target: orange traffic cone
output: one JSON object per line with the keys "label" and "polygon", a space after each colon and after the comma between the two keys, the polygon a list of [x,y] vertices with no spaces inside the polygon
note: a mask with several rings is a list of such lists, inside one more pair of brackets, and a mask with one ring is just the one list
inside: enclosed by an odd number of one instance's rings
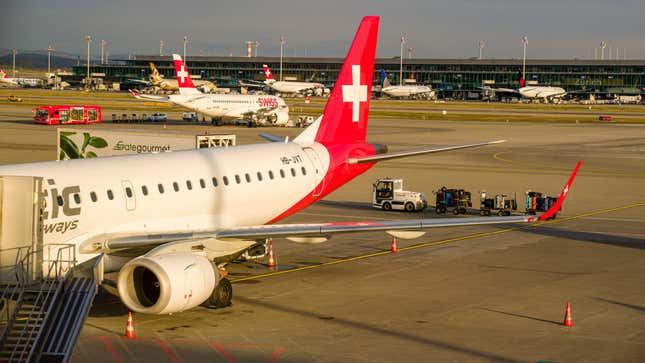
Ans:
{"label": "orange traffic cone", "polygon": [[269,239],[269,260],[267,266],[270,267],[275,267],[275,262],[273,250],[272,239]]}
{"label": "orange traffic cone", "polygon": [[135,333],[133,325],[133,321],[132,314],[130,311],[128,314],[128,318],[126,327],[125,332],[125,337],[131,339],[135,339]]}
{"label": "orange traffic cone", "polygon": [[396,237],[392,237],[391,250],[391,252],[397,252],[399,251],[397,247]]}
{"label": "orange traffic cone", "polygon": [[566,306],[566,310],[563,325],[568,327],[572,327],[574,326],[573,324],[571,311],[571,307],[569,302],[567,302]]}

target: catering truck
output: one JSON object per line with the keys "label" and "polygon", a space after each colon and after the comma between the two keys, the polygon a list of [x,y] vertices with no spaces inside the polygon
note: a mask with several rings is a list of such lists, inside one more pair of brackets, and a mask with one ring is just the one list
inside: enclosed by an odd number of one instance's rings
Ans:
{"label": "catering truck", "polygon": [[146,153],[170,152],[178,150],[213,147],[228,147],[236,144],[236,136],[232,134],[203,134],[172,132],[165,130],[161,132],[153,130],[134,130],[90,128],[76,128],[58,128],[57,139],[57,160],[99,157]]}

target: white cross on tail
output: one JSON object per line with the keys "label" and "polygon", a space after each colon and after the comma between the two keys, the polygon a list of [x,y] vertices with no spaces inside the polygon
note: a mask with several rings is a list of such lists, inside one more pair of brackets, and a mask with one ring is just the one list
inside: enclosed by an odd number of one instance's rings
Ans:
{"label": "white cross on tail", "polygon": [[352,65],[352,85],[342,85],[343,102],[352,102],[352,122],[359,122],[360,104],[362,102],[367,102],[367,85],[360,85],[360,65]]}
{"label": "white cross on tail", "polygon": [[177,75],[180,79],[181,83],[184,83],[185,79],[185,78],[189,76],[188,72],[185,71],[185,66],[183,65],[181,65],[180,70],[178,73],[177,71]]}

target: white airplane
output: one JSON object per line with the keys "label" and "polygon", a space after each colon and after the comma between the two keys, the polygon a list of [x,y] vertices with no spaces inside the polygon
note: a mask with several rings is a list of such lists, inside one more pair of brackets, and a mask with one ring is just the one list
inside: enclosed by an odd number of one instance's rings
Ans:
{"label": "white airplane", "polygon": [[525,80],[520,76],[520,88],[518,89],[501,88],[491,89],[496,92],[501,92],[518,94],[524,98],[535,100],[542,100],[546,103],[556,103],[568,93],[562,87],[538,86],[525,86]]}
{"label": "white airplane", "polygon": [[407,98],[420,99],[422,98],[429,99],[433,97],[434,93],[431,88],[427,86],[417,85],[391,85],[383,69],[381,69],[381,77],[383,85],[381,91],[388,96],[394,98]]}
{"label": "white airplane", "polygon": [[269,86],[274,90],[278,92],[288,94],[301,93],[305,94],[310,93],[317,95],[322,95],[325,89],[324,85],[319,83],[313,82],[282,81],[275,80],[268,66],[264,63],[263,68],[265,76],[265,84]]}
{"label": "white airplane", "polygon": [[3,84],[11,86],[33,87],[37,87],[43,84],[43,79],[31,78],[11,78],[0,68],[0,84]]}
{"label": "white airplane", "polygon": [[179,94],[166,96],[146,95],[131,91],[135,98],[165,102],[169,102],[212,118],[216,124],[225,119],[246,120],[250,126],[254,124],[271,125],[285,125],[288,121],[289,108],[281,97],[271,96],[234,95],[204,94],[197,90],[180,56],[173,53],[174,64],[178,83]]}
{"label": "white airplane", "polygon": [[563,88],[559,87],[537,86],[526,86],[518,89],[518,91],[522,97],[532,99],[541,99],[545,101],[545,103],[557,102],[568,93]]}
{"label": "white airplane", "polygon": [[[413,238],[422,235],[425,229],[437,227],[532,222],[549,218],[560,208],[578,169],[578,165],[554,207],[541,216],[520,216],[477,218],[454,218],[303,224],[274,224],[282,219],[312,204],[371,168],[377,162],[415,155],[489,145],[495,142],[388,153],[385,147],[365,142],[379,17],[365,17],[362,21],[322,117],[293,140],[229,147],[89,159],[81,159],[0,166],[0,175],[40,176],[45,180],[43,225],[45,250],[55,255],[63,243],[75,246],[78,264],[105,254],[105,272],[118,271],[118,293],[123,303],[132,311],[150,314],[167,314],[181,312],[202,304],[225,306],[231,303],[232,286],[225,276],[225,265],[250,249],[255,249],[271,238],[283,237],[299,243],[323,242],[334,234],[371,231],[383,231],[400,238]],[[180,88],[190,81],[184,73]]]}

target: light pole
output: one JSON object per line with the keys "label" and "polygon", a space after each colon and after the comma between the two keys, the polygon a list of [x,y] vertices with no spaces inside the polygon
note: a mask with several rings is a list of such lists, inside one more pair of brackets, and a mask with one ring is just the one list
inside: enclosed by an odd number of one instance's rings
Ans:
{"label": "light pole", "polygon": [[16,72],[15,68],[16,62],[16,57],[17,51],[14,47],[14,49],[12,49],[13,68],[13,78],[17,77],[16,76]]}
{"label": "light pole", "polygon": [[48,76],[51,72],[51,54],[53,50],[53,48],[51,44],[50,44],[47,49],[48,55]]}
{"label": "light pole", "polygon": [[604,60],[604,55],[605,49],[607,45],[607,44],[603,39],[603,42],[602,40],[600,44],[601,50],[601,60]]}
{"label": "light pole", "polygon": [[399,80],[400,80],[399,84],[402,85],[403,83],[403,78],[402,74],[403,68],[403,52],[404,46],[406,43],[406,41],[405,34],[402,34],[400,40],[401,40],[400,49],[400,71]]}
{"label": "light pole", "polygon": [[187,65],[186,54],[186,48],[188,40],[188,38],[189,37],[185,36],[183,38],[183,59],[185,64]]}
{"label": "light pole", "polygon": [[90,35],[88,35],[86,36],[87,48],[87,69],[86,88],[90,89],[89,88],[90,76],[90,46],[92,39]]}
{"label": "light pole", "polygon": [[281,35],[280,38],[280,66],[279,75],[280,81],[282,81],[283,65],[283,57],[285,41],[285,37]]}
{"label": "light pole", "polygon": [[479,60],[482,60],[483,58],[483,51],[485,47],[485,42],[484,40],[480,40],[479,43]]}
{"label": "light pole", "polygon": [[255,41],[254,45],[255,49],[255,58],[257,58],[258,54],[258,47],[260,46],[260,42],[259,41]]}
{"label": "light pole", "polygon": [[[525,74],[526,64],[526,51],[528,42],[528,38],[525,34],[523,37],[522,35],[523,51],[523,58],[522,75],[522,79],[521,83],[524,83],[526,80]],[[525,85],[521,84],[519,85],[522,87]]]}
{"label": "light pole", "polygon": [[106,43],[105,39],[100,41],[101,51],[101,64],[104,64],[104,50]]}
{"label": "light pole", "polygon": [[160,40],[159,55],[162,56],[163,56],[164,41],[162,40]]}

